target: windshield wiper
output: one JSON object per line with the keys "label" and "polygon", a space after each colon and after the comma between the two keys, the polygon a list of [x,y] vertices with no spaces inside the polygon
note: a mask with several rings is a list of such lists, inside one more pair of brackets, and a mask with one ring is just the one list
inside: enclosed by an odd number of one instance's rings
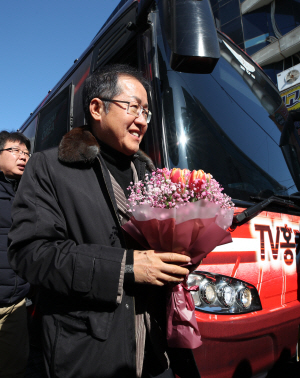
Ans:
{"label": "windshield wiper", "polygon": [[282,206],[294,209],[300,211],[300,207],[296,205],[293,201],[275,196],[271,196],[271,197],[262,200],[261,198],[252,198],[254,199],[258,199],[263,201],[259,203],[252,206],[240,213],[234,216],[232,224],[230,228],[233,230],[238,226],[240,226],[245,223],[247,222],[256,216],[261,212],[269,205],[272,203],[281,205]]}

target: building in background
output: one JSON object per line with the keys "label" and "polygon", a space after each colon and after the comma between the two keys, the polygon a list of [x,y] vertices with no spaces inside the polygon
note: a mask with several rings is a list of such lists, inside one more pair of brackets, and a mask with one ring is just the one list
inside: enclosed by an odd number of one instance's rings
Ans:
{"label": "building in background", "polygon": [[280,93],[284,103],[289,111],[292,110],[296,110],[296,109],[300,110],[300,64],[296,65],[278,74],[277,75],[277,83],[278,89]]}
{"label": "building in background", "polygon": [[[277,84],[277,74],[282,73],[281,78],[285,79],[288,74],[290,69],[294,71],[288,78],[291,83],[284,90],[291,89],[296,86],[292,82],[297,75],[296,71],[300,71],[300,35],[300,0],[210,0],[216,23],[217,28],[230,37],[237,45],[248,53],[265,71],[272,80]],[[283,70],[285,74],[283,77]]]}

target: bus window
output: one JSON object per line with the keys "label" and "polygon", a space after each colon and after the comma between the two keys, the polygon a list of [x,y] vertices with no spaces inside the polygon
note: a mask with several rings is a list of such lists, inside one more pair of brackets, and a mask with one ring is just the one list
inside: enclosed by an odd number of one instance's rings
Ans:
{"label": "bus window", "polygon": [[[133,52],[129,48],[123,56],[122,52],[124,51],[123,47],[131,40],[136,33],[135,28],[137,8],[138,4],[137,2],[133,2],[131,5],[122,16],[122,17],[114,26],[104,33],[102,37],[94,49],[92,63],[92,72],[96,71],[100,67],[106,64],[110,64],[116,61],[119,63],[123,62],[125,56]],[[116,52],[121,51],[121,60],[118,59],[116,60]]]}
{"label": "bus window", "polygon": [[67,133],[72,125],[73,115],[73,85],[71,84],[66,88],[42,109],[39,115],[38,126],[36,136],[35,147],[34,152],[45,150],[54,147],[58,145],[63,135]]}
{"label": "bus window", "polygon": [[227,194],[233,198],[246,201],[255,196],[276,195],[290,195],[298,190],[279,147],[282,126],[275,121],[273,115],[281,106],[282,101],[277,91],[260,70],[252,63],[244,58],[243,64],[248,67],[249,74],[240,67],[244,67],[240,62],[236,63],[237,58],[242,59],[240,55],[226,38],[219,36],[221,56],[213,72],[209,75],[198,75],[176,72],[169,69],[163,42],[158,37],[158,59],[162,89],[162,99],[170,163],[170,167],[186,167],[191,170],[200,168],[212,174],[216,179],[222,183]]}
{"label": "bus window", "polygon": [[31,148],[33,149],[35,136],[36,132],[37,121],[37,117],[35,117],[26,128],[23,132],[24,135],[30,140],[31,144]]}

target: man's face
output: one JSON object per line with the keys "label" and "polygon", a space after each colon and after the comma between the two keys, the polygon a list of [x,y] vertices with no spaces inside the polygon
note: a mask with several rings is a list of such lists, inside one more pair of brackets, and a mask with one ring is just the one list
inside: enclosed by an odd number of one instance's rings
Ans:
{"label": "man's face", "polygon": [[[13,179],[19,179],[22,175],[24,171],[28,158],[26,155],[22,154],[15,153],[15,154],[10,151],[2,151],[0,154],[0,171],[2,171],[6,177]],[[30,153],[24,143],[7,141],[3,149],[12,148],[16,148],[25,152]]]}
{"label": "man's face", "polygon": [[[123,103],[114,102],[110,104],[109,112],[106,115],[103,102],[99,101],[99,116],[98,118],[94,116],[92,110],[91,113],[94,119],[100,122],[94,122],[93,129],[93,134],[103,142],[118,151],[129,156],[137,152],[143,137],[147,129],[147,123],[143,116],[136,117],[130,114],[127,114],[127,104]],[[113,98],[113,100],[129,101],[133,101],[137,102],[148,110],[147,94],[145,89],[141,83],[134,78],[127,76],[120,76],[118,81],[119,85],[122,89],[122,93]]]}

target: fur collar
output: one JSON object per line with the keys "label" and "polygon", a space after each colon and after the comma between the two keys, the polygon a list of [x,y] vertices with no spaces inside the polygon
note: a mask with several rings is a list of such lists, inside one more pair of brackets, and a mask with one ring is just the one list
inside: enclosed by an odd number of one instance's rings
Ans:
{"label": "fur collar", "polygon": [[[60,143],[58,149],[58,157],[61,162],[68,164],[72,164],[89,165],[93,163],[100,151],[100,147],[96,139],[93,135],[90,130],[86,125],[82,127],[76,127],[66,134],[65,134]],[[155,169],[154,165],[152,161],[149,156],[145,154],[141,149],[133,156],[146,163],[148,169],[151,171]]]}

